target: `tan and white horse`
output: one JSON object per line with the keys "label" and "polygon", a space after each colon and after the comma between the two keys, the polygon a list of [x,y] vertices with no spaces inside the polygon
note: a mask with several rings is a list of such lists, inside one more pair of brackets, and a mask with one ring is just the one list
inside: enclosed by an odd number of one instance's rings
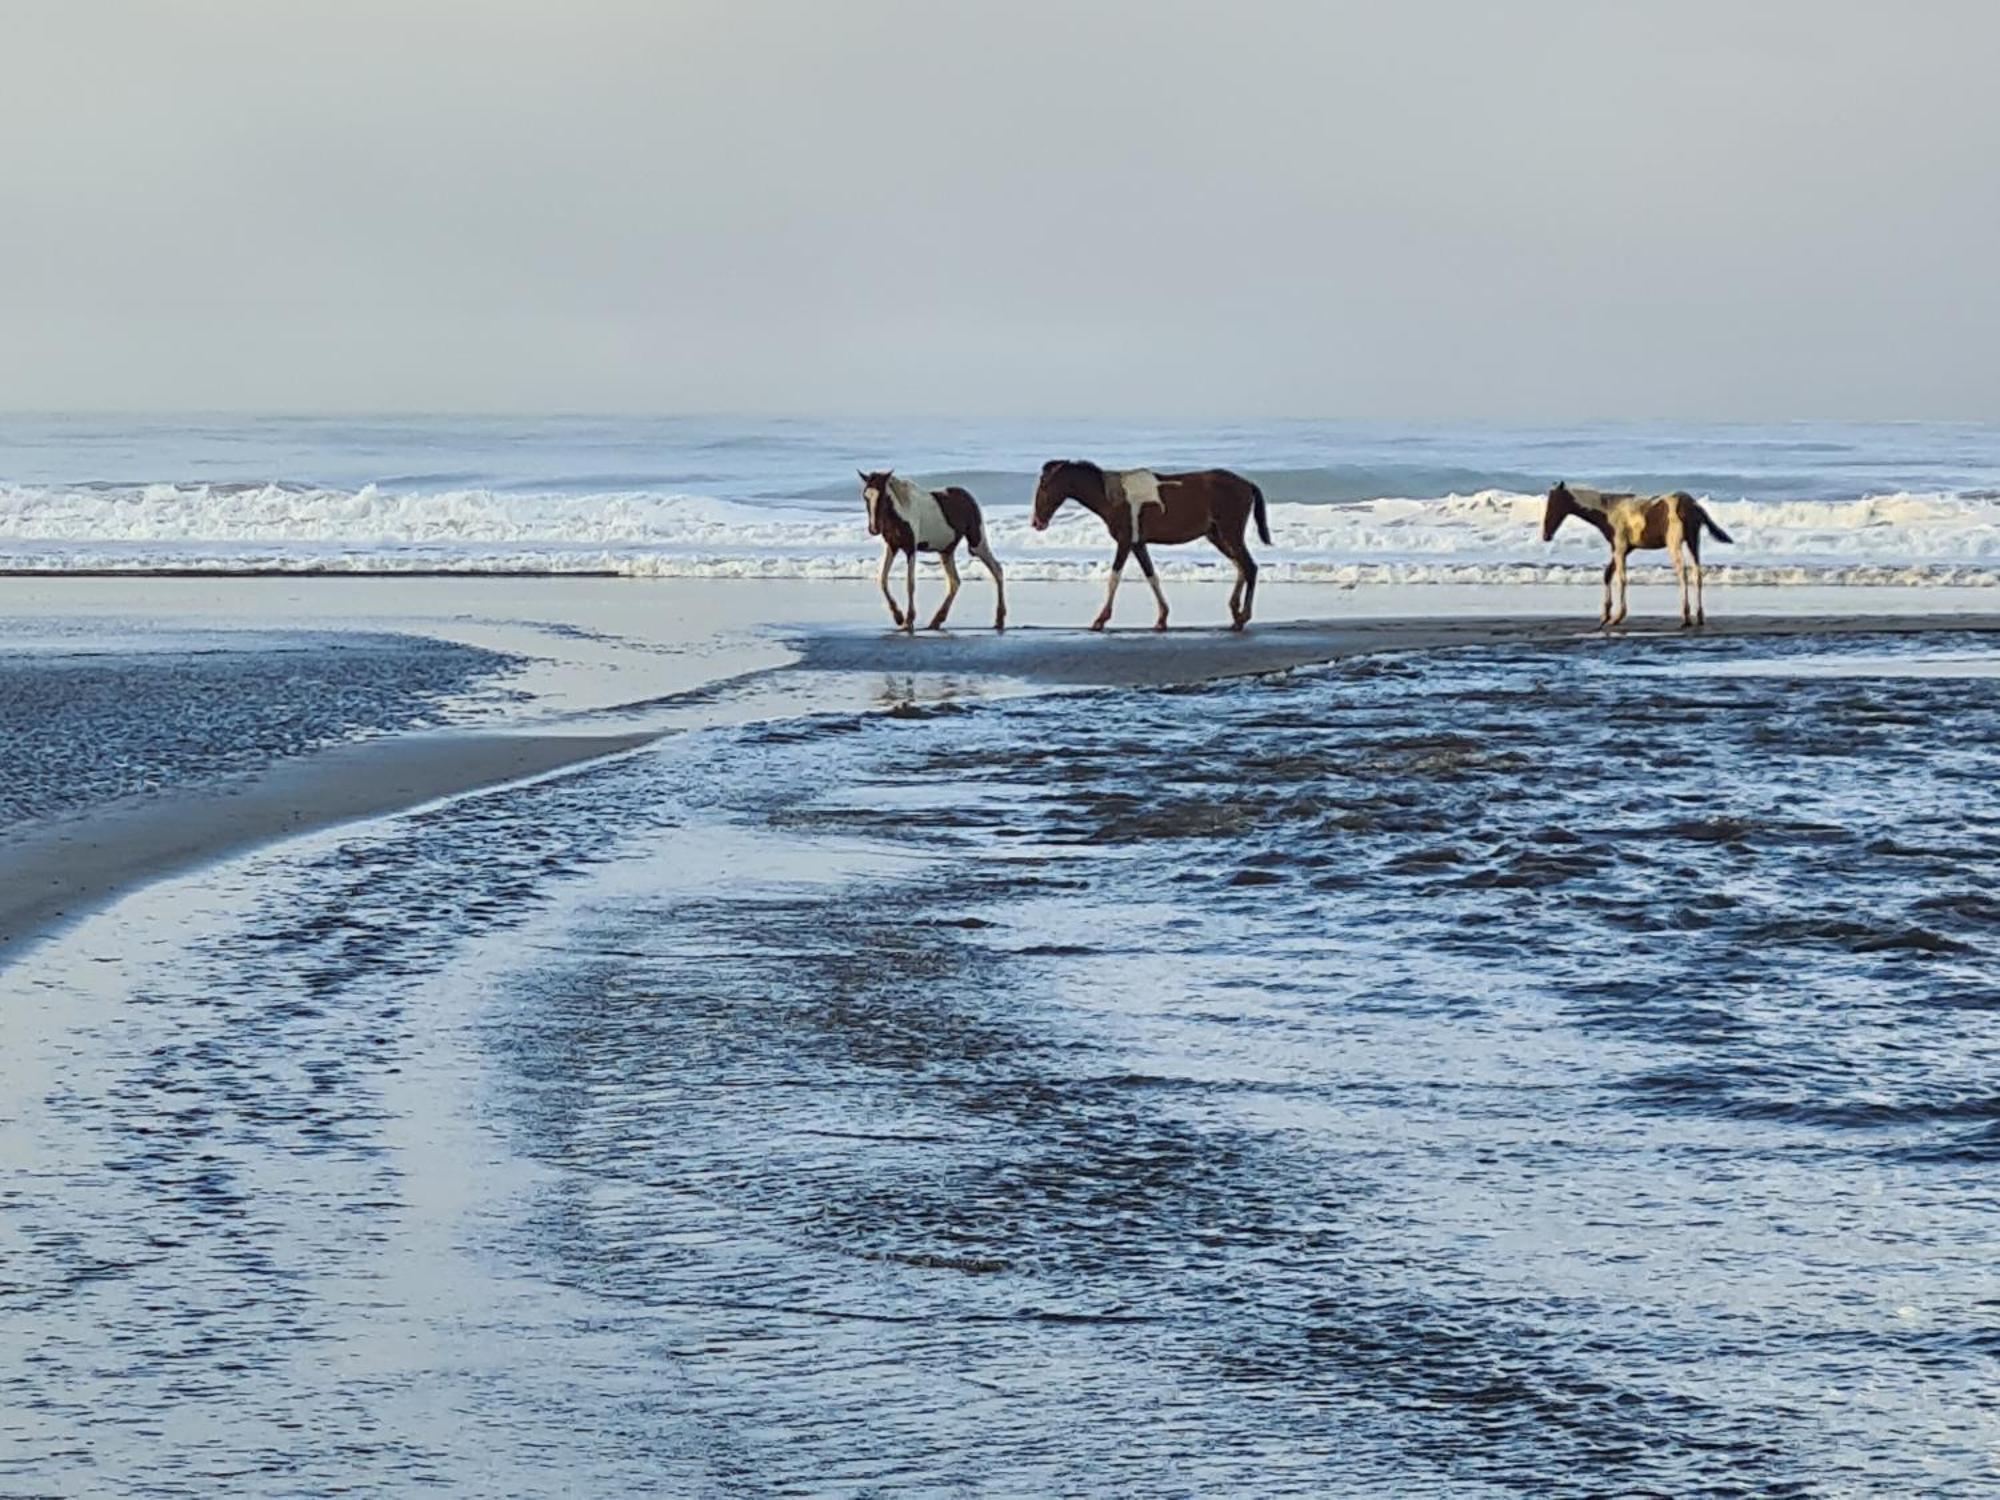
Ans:
{"label": "tan and white horse", "polygon": [[1063,503],[1074,499],[1102,519],[1116,546],[1106,601],[1090,628],[1102,631],[1110,620],[1119,582],[1128,557],[1136,556],[1159,607],[1155,629],[1166,630],[1169,610],[1149,553],[1149,544],[1178,544],[1206,538],[1236,566],[1237,580],[1229,601],[1233,630],[1245,629],[1253,612],[1258,566],[1248,551],[1246,532],[1253,517],[1264,544],[1271,544],[1264,497],[1256,485],[1230,471],[1220,469],[1159,475],[1149,470],[1108,471],[1088,461],[1052,460],[1043,466],[1034,499],[1032,525],[1043,531]]}
{"label": "tan and white horse", "polygon": [[[960,540],[983,564],[993,579],[996,591],[995,631],[1005,629],[1006,613],[1003,570],[988,545],[981,510],[973,496],[960,486],[931,491],[890,471],[860,472],[862,494],[867,511],[869,534],[881,537],[885,547],[877,581],[896,625],[908,633],[915,629],[916,556],[919,551],[936,553],[946,574],[949,590],[927,628],[941,630],[961,586],[954,555]],[[889,571],[898,553],[906,557],[907,609],[898,606],[889,589]]]}
{"label": "tan and white horse", "polygon": [[[1612,558],[1605,566],[1601,622],[1608,626],[1622,623],[1627,613],[1627,553],[1632,550],[1667,549],[1678,579],[1682,627],[1705,623],[1699,541],[1704,527],[1724,544],[1732,540],[1693,497],[1685,492],[1651,496],[1604,492],[1559,482],[1548,493],[1543,522],[1543,541],[1551,541],[1564,520],[1573,515],[1595,528],[1611,546]],[[1613,580],[1617,585],[1616,611],[1613,607]],[[1690,572],[1693,597],[1690,610]]]}

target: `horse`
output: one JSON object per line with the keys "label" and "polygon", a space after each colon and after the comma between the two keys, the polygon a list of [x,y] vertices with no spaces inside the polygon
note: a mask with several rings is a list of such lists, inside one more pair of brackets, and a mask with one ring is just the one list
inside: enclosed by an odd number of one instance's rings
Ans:
{"label": "horse", "polygon": [[1111,619],[1115,597],[1127,556],[1136,556],[1158,604],[1155,630],[1167,629],[1169,609],[1149,554],[1150,544],[1175,545],[1205,537],[1235,565],[1238,579],[1230,597],[1232,629],[1241,633],[1252,617],[1258,568],[1246,545],[1246,529],[1253,515],[1262,541],[1271,545],[1264,495],[1255,484],[1230,471],[1219,469],[1161,475],[1149,470],[1108,471],[1086,460],[1051,460],[1043,465],[1033,501],[1033,528],[1042,532],[1065,501],[1075,500],[1103,520],[1117,546],[1105,603],[1089,628],[1101,632]]}
{"label": "horse", "polygon": [[[887,470],[874,473],[859,471],[870,536],[880,536],[885,546],[877,581],[895,624],[907,633],[915,630],[916,555],[919,551],[936,552],[948,580],[948,593],[927,628],[941,630],[961,585],[953,553],[962,540],[990,573],[996,588],[995,631],[1005,630],[1006,612],[1003,569],[989,547],[980,507],[969,491],[955,486],[932,492]],[[899,607],[889,590],[889,570],[899,552],[907,561],[907,610]]]}
{"label": "horse", "polygon": [[[1599,531],[1611,546],[1612,558],[1605,566],[1601,623],[1607,626],[1623,623],[1627,612],[1627,553],[1631,550],[1667,549],[1678,579],[1682,628],[1705,623],[1700,556],[1701,531],[1705,527],[1719,542],[1730,543],[1732,539],[1691,495],[1683,491],[1646,497],[1628,493],[1606,493],[1558,482],[1548,493],[1543,522],[1543,541],[1551,541],[1564,520],[1575,515]],[[1689,570],[1693,576],[1693,608],[1690,613]],[[1613,614],[1613,577],[1617,581],[1617,608]]]}

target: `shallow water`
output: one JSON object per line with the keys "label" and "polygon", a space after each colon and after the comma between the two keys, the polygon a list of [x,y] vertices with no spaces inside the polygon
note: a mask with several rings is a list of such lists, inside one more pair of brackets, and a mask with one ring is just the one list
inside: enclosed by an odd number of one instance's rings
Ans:
{"label": "shallow water", "polygon": [[257,771],[281,759],[358,736],[451,723],[523,695],[501,682],[521,658],[423,637],[382,632],[268,632],[111,625],[110,630],[60,621],[0,621],[7,648],[0,656],[0,836],[29,822],[126,798]]}
{"label": "shallow water", "polygon": [[1811,643],[1789,676],[1729,671],[1765,645],[1652,640],[1370,659],[1321,672],[1191,690],[901,706],[690,734],[613,765],[319,839],[140,896],[1,974],[0,1405],[0,1492],[304,1493],[446,1484],[480,1493],[833,1492],[1988,1494],[2000,1479],[2000,1291],[1991,1172],[2000,1149],[1998,683],[1816,670],[1828,656],[1896,662],[1899,642]]}

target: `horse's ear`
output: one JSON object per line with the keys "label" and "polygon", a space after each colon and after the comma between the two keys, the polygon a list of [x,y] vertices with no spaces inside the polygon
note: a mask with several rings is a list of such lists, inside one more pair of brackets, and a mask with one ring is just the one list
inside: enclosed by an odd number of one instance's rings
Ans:
{"label": "horse's ear", "polygon": [[857,469],[857,475],[864,484],[868,481],[868,476],[866,472]]}

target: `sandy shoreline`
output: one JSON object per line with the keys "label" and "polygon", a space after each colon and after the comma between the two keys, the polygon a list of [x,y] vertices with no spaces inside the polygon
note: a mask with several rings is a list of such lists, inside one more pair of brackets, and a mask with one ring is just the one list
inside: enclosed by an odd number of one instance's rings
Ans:
{"label": "sandy shoreline", "polygon": [[585,736],[482,734],[412,734],[342,745],[288,760],[246,780],[145,798],[45,824],[0,847],[0,964],[28,939],[54,929],[130,888],[272,842],[348,822],[400,812],[455,794],[530,778],[633,748],[651,735]]}
{"label": "sandy shoreline", "polygon": [[[824,633],[798,641],[804,667],[828,670],[1002,674],[1068,686],[1167,686],[1307,667],[1365,653],[1518,643],[1546,643],[1597,638],[1600,630],[1571,618],[1540,616],[1347,619],[1279,622],[1239,635],[1223,630],[1116,630],[1097,635],[1075,630],[1023,628],[985,639],[960,635],[919,635],[907,639],[852,633]],[[2000,613],[1872,616],[1745,616],[1711,624],[1700,631],[1704,638],[1767,638],[1968,632],[2000,634]],[[1686,634],[1670,621],[1644,620],[1617,631],[1619,636],[1681,638]]]}
{"label": "sandy shoreline", "polygon": [[[587,666],[591,689],[567,705],[545,694],[516,722],[485,732],[417,733],[360,741],[286,760],[246,779],[152,796],[29,828],[0,847],[0,963],[40,937],[130,888],[275,841],[583,764],[704,722],[705,709],[610,720],[596,716],[619,693],[642,703],[664,669],[678,692],[756,673],[766,710],[826,708],[825,684],[847,673],[856,704],[892,701],[893,693],[868,691],[868,678],[958,680],[971,689],[998,679],[1066,687],[1166,686],[1307,667],[1371,652],[1583,640],[1597,634],[1580,591],[1494,600],[1519,612],[1365,614],[1367,606],[1445,602],[1399,590],[1370,598],[1300,589],[1281,595],[1284,605],[1244,636],[1192,621],[1164,634],[1129,626],[1099,636],[1073,627],[1021,626],[998,636],[976,627],[985,602],[975,594],[961,602],[969,629],[908,637],[881,628],[877,602],[851,587],[816,590],[679,589],[669,597],[615,580],[581,592],[576,584],[518,595],[468,589],[470,598],[574,631],[532,670],[557,685]],[[1786,638],[1884,633],[2000,633],[2000,613],[1866,612],[1891,602],[1870,598],[1849,613],[1731,614],[1706,627],[1706,636]],[[203,614],[295,621],[334,604],[287,584],[282,609],[255,585],[204,600]],[[370,588],[375,613],[348,628],[397,627],[448,638],[485,639],[491,614],[387,615],[380,589]],[[1072,614],[1095,590],[1050,589],[1045,619]],[[1678,637],[1671,617],[1634,620],[1626,635]],[[745,623],[759,612],[795,622],[752,631]],[[159,602],[116,596],[122,610]],[[90,594],[71,622],[95,615]],[[628,633],[608,647],[606,627]],[[1319,618],[1300,617],[1309,605],[1327,611]]]}

